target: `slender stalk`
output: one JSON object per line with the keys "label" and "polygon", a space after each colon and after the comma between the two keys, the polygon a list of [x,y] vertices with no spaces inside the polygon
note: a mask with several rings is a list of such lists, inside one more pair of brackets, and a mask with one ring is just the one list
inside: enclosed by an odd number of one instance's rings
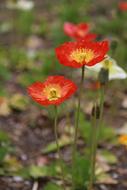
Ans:
{"label": "slender stalk", "polygon": [[[90,131],[92,131],[91,138],[91,142],[90,157],[90,179],[89,183],[88,190],[93,190],[93,187],[95,175],[95,169],[96,159],[97,143],[97,132],[98,130],[97,123],[98,125],[96,115],[96,110],[95,108],[94,115],[92,117],[92,126],[91,126],[93,130]],[[96,109],[96,104],[95,107]]]}
{"label": "slender stalk", "polygon": [[76,116],[75,129],[74,142],[74,146],[76,150],[77,142],[78,131],[79,123],[80,110],[81,98],[82,90],[84,78],[85,65],[84,67],[83,65],[82,70],[82,75],[79,89],[79,94],[78,101],[77,112]]}
{"label": "slender stalk", "polygon": [[100,113],[99,122],[97,118],[96,120],[96,109],[92,120],[92,123],[94,134],[92,132],[91,149],[91,159],[90,174],[90,180],[88,190],[93,190],[93,187],[95,175],[95,171],[96,157],[97,147],[99,139],[99,138],[101,131],[102,125],[103,115],[104,99],[104,95],[105,89],[103,85],[101,89],[100,100]]}
{"label": "slender stalk", "polygon": [[63,189],[66,190],[65,179],[64,174],[64,170],[62,162],[63,158],[62,160],[62,155],[61,155],[59,143],[58,138],[57,126],[58,114],[57,106],[55,106],[55,114],[54,127],[55,139],[57,147],[57,150],[59,157],[60,164],[62,177],[63,183]]}
{"label": "slender stalk", "polygon": [[98,127],[98,131],[97,138],[99,139],[100,134],[102,129],[103,117],[104,101],[104,96],[105,90],[105,86],[103,86],[101,87],[100,96],[100,117]]}
{"label": "slender stalk", "polygon": [[[79,121],[80,111],[81,97],[83,87],[84,77],[85,70],[85,66],[83,66],[82,69],[82,74],[80,84],[79,91],[78,102],[76,114],[75,124],[74,139],[73,143],[72,158],[72,169],[74,168],[75,160],[77,145],[78,133]],[[75,187],[74,183],[73,174],[72,175],[72,179],[73,189],[75,188],[74,185]]]}

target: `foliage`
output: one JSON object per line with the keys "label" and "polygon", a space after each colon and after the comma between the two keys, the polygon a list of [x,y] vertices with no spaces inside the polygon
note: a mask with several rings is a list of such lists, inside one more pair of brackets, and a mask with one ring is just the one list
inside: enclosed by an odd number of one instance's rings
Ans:
{"label": "foliage", "polygon": [[0,161],[2,164],[4,160],[6,155],[8,154],[11,149],[9,148],[11,148],[10,145],[10,141],[9,137],[6,132],[5,132],[1,130],[0,131],[0,146],[1,144],[0,149]]}
{"label": "foliage", "polygon": [[89,175],[90,160],[88,158],[77,154],[75,161],[75,164],[73,169],[72,170],[73,181],[77,190],[86,189],[87,185],[88,185]]}
{"label": "foliage", "polygon": [[61,190],[61,187],[53,183],[51,183],[49,182],[44,188],[44,190],[51,190],[49,189],[56,190]]}
{"label": "foliage", "polygon": [[52,163],[51,165],[47,166],[41,166],[31,165],[27,167],[24,168],[24,167],[18,170],[17,173],[19,175],[25,178],[32,178],[37,179],[35,178],[50,176],[50,177],[52,176],[56,176],[57,174],[57,168],[56,163]]}
{"label": "foliage", "polygon": [[34,15],[32,11],[19,11],[17,15],[17,17],[15,25],[16,29],[18,29],[18,32],[24,35],[29,35],[32,31],[32,27],[34,19]]}

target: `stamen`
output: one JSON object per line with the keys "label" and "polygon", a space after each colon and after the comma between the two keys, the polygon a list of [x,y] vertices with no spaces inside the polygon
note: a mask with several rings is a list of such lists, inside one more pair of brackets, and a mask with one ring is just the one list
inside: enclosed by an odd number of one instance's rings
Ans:
{"label": "stamen", "polygon": [[60,96],[60,95],[57,90],[58,89],[51,89],[49,93],[49,98],[47,99],[51,100],[49,101],[56,100],[61,97]]}
{"label": "stamen", "polygon": [[56,85],[54,85],[50,86],[52,85],[45,87],[44,92],[47,97],[48,100],[51,101],[56,100],[61,97],[61,91],[60,86]]}
{"label": "stamen", "polygon": [[108,60],[104,60],[103,65],[104,68],[109,69],[112,65],[112,61]]}
{"label": "stamen", "polygon": [[94,58],[94,53],[91,49],[79,48],[81,49],[77,49],[73,51],[70,55],[70,59],[75,61],[79,63],[81,63],[85,61],[86,63],[90,61]]}

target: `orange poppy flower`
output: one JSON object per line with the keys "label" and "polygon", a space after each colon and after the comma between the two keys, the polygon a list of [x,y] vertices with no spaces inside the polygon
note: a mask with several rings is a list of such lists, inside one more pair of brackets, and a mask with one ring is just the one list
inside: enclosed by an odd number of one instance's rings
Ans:
{"label": "orange poppy flower", "polygon": [[127,135],[121,135],[119,138],[119,140],[120,144],[125,145],[127,146]]}
{"label": "orange poppy flower", "polygon": [[56,48],[56,53],[57,57],[61,64],[65,65],[66,66],[74,67],[75,68],[79,68],[83,66],[83,65],[92,66],[98,63],[104,59],[106,54],[109,49],[109,46],[108,41],[96,42],[90,42],[82,40],[83,41],[72,42],[68,42],[63,44]]}
{"label": "orange poppy flower", "polygon": [[32,98],[34,100],[38,103],[45,106],[52,105],[58,105],[65,101],[67,99],[77,90],[77,86],[71,80],[67,79],[62,76],[49,76],[46,81],[42,83],[43,82],[36,82],[29,86],[28,88],[28,92],[29,94]]}
{"label": "orange poppy flower", "polygon": [[94,40],[96,38],[96,34],[93,34],[89,33],[90,28],[89,25],[90,24],[84,23],[76,24],[78,25],[69,22],[65,22],[64,25],[64,31],[66,35],[77,40],[81,40],[83,39],[89,41]]}

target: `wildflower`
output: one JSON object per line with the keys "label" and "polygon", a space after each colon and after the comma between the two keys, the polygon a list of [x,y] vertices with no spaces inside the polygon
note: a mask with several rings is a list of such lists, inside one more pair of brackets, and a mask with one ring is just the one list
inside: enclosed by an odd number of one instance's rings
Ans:
{"label": "wildflower", "polygon": [[108,41],[96,42],[92,42],[79,41],[75,42],[67,42],[63,44],[56,48],[56,53],[57,57],[61,64],[62,64],[66,66],[74,67],[75,68],[79,68],[83,66],[83,65],[92,66],[103,60],[109,48]]}
{"label": "wildflower", "polygon": [[40,104],[45,106],[52,105],[58,105],[65,101],[68,98],[76,91],[77,87],[73,82],[68,79],[67,79],[62,76],[49,76],[46,81],[42,83],[43,82],[36,82],[32,84],[32,85],[28,87],[28,92],[29,94],[32,98],[34,100]]}
{"label": "wildflower", "polygon": [[96,38],[96,34],[89,33],[90,28],[88,24],[87,23],[83,23],[77,24],[78,25],[69,22],[65,22],[64,25],[64,31],[66,35],[77,40],[81,40],[83,39],[89,41],[94,40]]}
{"label": "wildflower", "polygon": [[122,11],[127,11],[127,2],[121,1],[118,6],[120,7],[118,8]]}
{"label": "wildflower", "polygon": [[123,79],[127,78],[127,73],[119,66],[117,64],[115,60],[108,56],[105,58],[105,59],[98,64],[94,66],[91,68],[89,68],[93,71],[98,72],[96,73],[101,72],[99,71],[103,68],[109,71],[109,80],[116,79]]}
{"label": "wildflower", "polygon": [[119,138],[119,143],[123,145],[126,145],[127,147],[127,134],[123,135],[122,134]]}
{"label": "wildflower", "polygon": [[25,0],[19,0],[17,1],[8,1],[7,4],[7,8],[12,9],[17,9],[27,11],[27,10],[31,10],[34,6],[34,5],[33,1]]}

